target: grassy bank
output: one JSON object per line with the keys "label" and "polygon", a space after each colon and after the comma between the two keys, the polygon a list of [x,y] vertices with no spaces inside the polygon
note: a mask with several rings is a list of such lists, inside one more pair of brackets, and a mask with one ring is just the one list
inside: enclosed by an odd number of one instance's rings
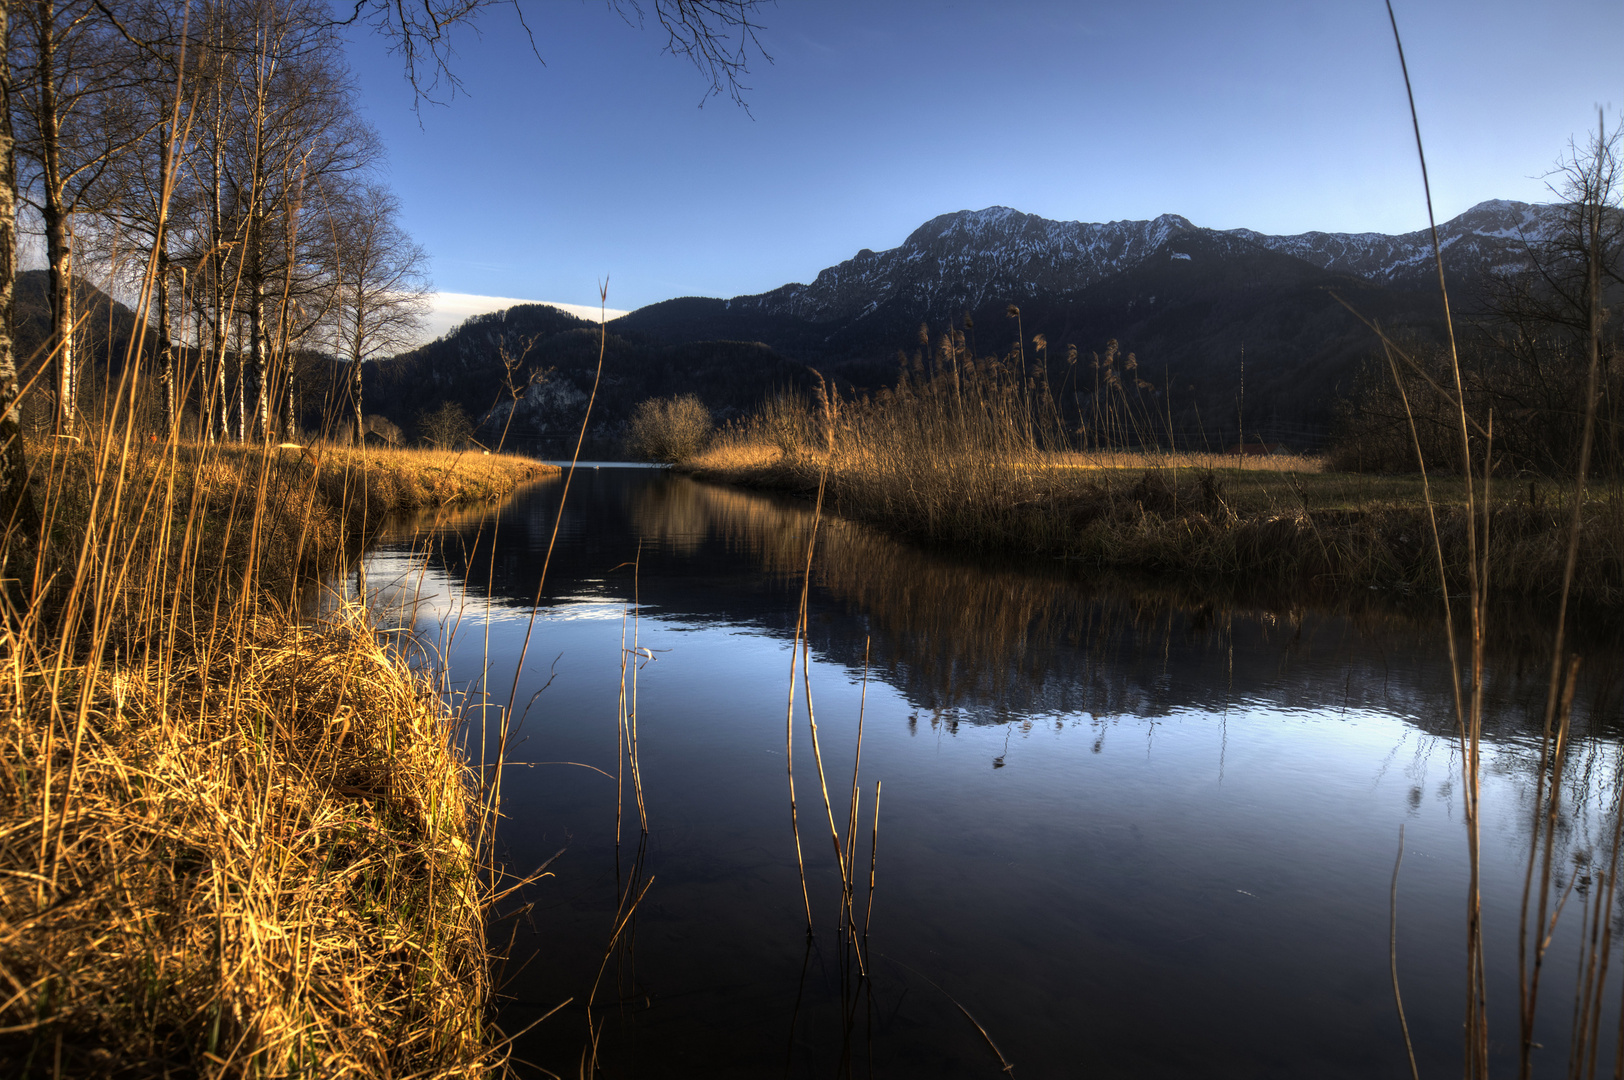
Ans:
{"label": "grassy bank", "polygon": [[[1328,472],[1317,459],[1292,455],[1258,458],[1148,451],[1083,453],[1051,448],[1061,440],[1026,435],[1020,404],[1009,395],[974,397],[963,388],[929,384],[875,400],[830,402],[797,418],[783,402],[724,432],[685,467],[702,479],[810,494],[825,480],[827,508],[915,540],[965,551],[1002,552],[1065,559],[1099,571],[1132,571],[1182,579],[1326,595],[1373,589],[1435,597],[1441,569],[1421,476],[1384,476]],[[1551,599],[1560,590],[1572,489],[1547,480],[1505,479],[1490,486],[1490,594]],[[1624,498],[1606,489],[1590,492],[1574,596],[1584,605],[1613,608],[1624,602]],[[1464,486],[1456,477],[1433,476],[1430,483],[1445,574],[1453,590],[1467,578],[1469,529]]]}
{"label": "grassy bank", "polygon": [[500,1058],[487,1017],[489,980],[484,924],[490,894],[483,797],[436,690],[380,644],[359,610],[338,608],[316,624],[296,620],[299,580],[358,546],[362,532],[395,511],[492,499],[556,470],[524,459],[476,454],[145,443],[109,430],[31,447],[33,513],[17,515],[6,537],[0,787],[0,1070],[8,1075],[281,1076],[484,1075]]}
{"label": "grassy bank", "polygon": [[[34,489],[42,530],[20,530],[8,567],[30,573],[35,596],[57,599],[82,572],[113,557],[128,580],[139,581],[143,599],[181,589],[188,603],[203,595],[218,596],[230,580],[240,603],[244,592],[289,603],[297,582],[331,570],[393,515],[491,501],[508,495],[523,484],[559,474],[558,467],[516,456],[426,450],[220,444],[158,444],[134,441],[127,450],[109,439],[82,443],[47,442],[34,449]],[[82,551],[88,532],[93,547]]]}

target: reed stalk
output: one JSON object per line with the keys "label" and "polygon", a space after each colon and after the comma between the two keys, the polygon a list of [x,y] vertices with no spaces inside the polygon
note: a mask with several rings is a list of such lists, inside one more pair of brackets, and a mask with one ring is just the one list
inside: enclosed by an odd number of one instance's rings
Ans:
{"label": "reed stalk", "polygon": [[[1480,831],[1483,629],[1486,622],[1492,509],[1493,415],[1481,426],[1468,417],[1418,118],[1396,19],[1390,1],[1387,8],[1406,86],[1431,227],[1440,296],[1444,305],[1453,389],[1445,395],[1456,415],[1462,477],[1466,480],[1471,662],[1464,714],[1446,587],[1446,621],[1462,746],[1462,770],[1470,878],[1467,902],[1467,995],[1464,1070],[1468,1077],[1487,1076],[1489,1051],[1482,929]],[[1535,780],[1532,826],[1524,874],[1518,930],[1519,1076],[1532,1075],[1535,1026],[1544,963],[1566,903],[1578,880],[1577,870],[1551,909],[1554,854],[1565,762],[1569,752],[1571,708],[1580,659],[1566,656],[1564,638],[1569,599],[1573,593],[1598,392],[1599,284],[1598,222],[1591,221],[1588,267],[1590,370],[1569,527],[1556,607],[1556,625]],[[1605,909],[1586,893],[1580,929],[1581,948],[1588,929],[1590,942],[1576,976],[1568,1071],[1571,1078],[1595,1074],[1594,1042],[1611,938],[1612,879],[1617,874],[1621,807],[1615,813],[1611,862],[1600,873],[1607,880]],[[1473,484],[1472,429],[1481,433],[1485,449],[1480,526]],[[1403,398],[1418,458],[1424,455],[1407,398]],[[1390,344],[1383,335],[1391,374],[1404,395]],[[1584,209],[1601,213],[1601,198],[1587,199]],[[1624,1063],[1624,1018],[1620,1021],[1620,1061]],[[1434,544],[1442,561],[1442,547],[1434,524]],[[1605,942],[1597,924],[1609,922]],[[1605,128],[1597,136],[1605,146]]]}
{"label": "reed stalk", "polygon": [[1404,1008],[1398,975],[1397,956],[1397,902],[1399,874],[1404,854],[1404,825],[1400,823],[1398,851],[1395,860],[1390,889],[1390,910],[1389,955],[1391,979],[1395,1004],[1412,1079],[1419,1080],[1419,1074]]}

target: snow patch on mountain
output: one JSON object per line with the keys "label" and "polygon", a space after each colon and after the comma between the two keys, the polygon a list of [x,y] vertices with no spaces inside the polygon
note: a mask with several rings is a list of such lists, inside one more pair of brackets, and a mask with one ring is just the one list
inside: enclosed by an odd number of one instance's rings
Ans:
{"label": "snow patch on mountain", "polygon": [[[1220,231],[1197,227],[1181,215],[1165,214],[1151,220],[1096,223],[1050,220],[1002,206],[939,215],[918,227],[898,247],[878,252],[865,248],[852,258],[821,272],[810,284],[792,283],[763,294],[733,298],[728,305],[818,322],[866,317],[895,304],[921,316],[950,316],[992,300],[1002,301],[1071,293],[1134,267],[1176,237],[1191,234],[1232,250],[1236,242],[1292,256],[1322,269],[1403,288],[1425,288],[1434,268],[1431,230],[1402,234],[1313,232],[1277,237],[1246,229]],[[1470,273],[1507,272],[1527,264],[1528,247],[1547,241],[1556,227],[1560,207],[1490,199],[1438,227],[1447,270]],[[1171,250],[1167,258],[1189,262],[1190,254]]]}

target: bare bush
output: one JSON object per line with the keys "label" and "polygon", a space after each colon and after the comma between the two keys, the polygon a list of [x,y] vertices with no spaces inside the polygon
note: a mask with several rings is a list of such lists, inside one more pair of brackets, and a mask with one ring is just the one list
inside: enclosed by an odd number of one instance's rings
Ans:
{"label": "bare bush", "polygon": [[673,464],[688,460],[703,451],[709,443],[714,428],[710,412],[695,395],[686,394],[668,399],[647,399],[637,405],[630,421],[626,438],[626,451],[635,458]]}
{"label": "bare bush", "polygon": [[419,414],[418,427],[424,441],[439,449],[449,449],[472,438],[475,426],[467,413],[459,404],[446,400],[435,411]]}

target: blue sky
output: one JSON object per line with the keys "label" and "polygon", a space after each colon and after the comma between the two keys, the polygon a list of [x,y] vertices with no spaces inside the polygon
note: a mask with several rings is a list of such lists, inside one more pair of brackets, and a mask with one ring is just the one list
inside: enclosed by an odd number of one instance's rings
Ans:
{"label": "blue sky", "polygon": [[[537,61],[511,9],[493,8],[460,37],[455,65],[465,87],[449,104],[414,111],[399,63],[378,40],[357,35],[350,48],[366,114],[388,145],[388,179],[402,198],[407,228],[432,254],[435,285],[446,292],[596,305],[598,279],[610,275],[610,307],[622,310],[681,295],[733,296],[804,280],[862,248],[887,249],[936,214],[1001,204],[1052,218],[1103,221],[1181,213],[1199,225],[1268,231],[1411,231],[1426,222],[1400,70],[1380,0],[1277,3],[1001,3],[787,0],[759,11],[771,62],[753,61],[747,112],[718,97],[699,107],[706,83],[687,61],[663,54],[659,27],[631,28],[599,2],[522,2],[544,64]],[[1615,0],[1399,3],[1396,8],[1416,91],[1440,221],[1488,198],[1543,199],[1544,173],[1605,106],[1610,127],[1624,98],[1624,5]]]}

